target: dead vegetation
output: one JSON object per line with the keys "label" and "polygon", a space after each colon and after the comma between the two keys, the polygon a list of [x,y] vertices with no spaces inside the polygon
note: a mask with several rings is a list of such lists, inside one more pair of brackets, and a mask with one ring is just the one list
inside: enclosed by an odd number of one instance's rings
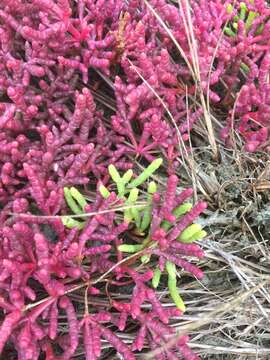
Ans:
{"label": "dead vegetation", "polygon": [[216,162],[209,154],[209,148],[202,148],[194,152],[195,176],[198,194],[206,197],[210,205],[206,217],[200,221],[207,229],[209,237],[201,243],[206,252],[206,259],[201,265],[205,272],[205,276],[202,282],[194,281],[183,287],[179,281],[180,291],[185,298],[188,310],[184,315],[180,323],[175,325],[181,332],[183,328],[191,329],[192,340],[191,345],[205,359],[268,359],[270,355],[269,330],[270,302],[269,236],[268,225],[270,221],[269,204],[269,177],[270,163],[268,154],[247,154],[237,150],[230,151],[219,145],[220,161]]}

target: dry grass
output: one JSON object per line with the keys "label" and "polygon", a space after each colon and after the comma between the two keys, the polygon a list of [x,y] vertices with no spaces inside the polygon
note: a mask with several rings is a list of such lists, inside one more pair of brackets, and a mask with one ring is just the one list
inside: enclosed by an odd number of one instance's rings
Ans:
{"label": "dry grass", "polygon": [[[195,158],[198,171],[196,178],[198,186],[202,193],[207,196],[210,206],[207,218],[200,220],[208,228],[209,238],[201,243],[206,252],[206,258],[202,266],[205,270],[205,277],[201,283],[197,281],[189,283],[185,291],[188,312],[183,317],[184,323],[179,324],[180,329],[186,323],[193,324],[207,319],[207,323],[202,327],[194,328],[191,346],[206,359],[267,359],[270,354],[269,337],[270,295],[269,291],[270,277],[269,261],[270,257],[269,246],[268,224],[270,219],[269,208],[269,156],[265,154],[250,155],[237,150],[231,152],[220,146],[220,151],[222,160],[219,164],[212,161],[207,148],[195,151]],[[244,295],[241,301],[233,302],[239,294]],[[223,311],[223,306],[233,303]]]}

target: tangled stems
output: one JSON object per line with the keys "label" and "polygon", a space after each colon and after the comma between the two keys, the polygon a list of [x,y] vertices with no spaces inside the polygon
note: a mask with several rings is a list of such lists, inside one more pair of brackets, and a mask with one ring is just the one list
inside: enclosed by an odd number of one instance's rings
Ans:
{"label": "tangled stems", "polygon": [[[178,180],[176,176],[173,175],[168,178],[167,189],[164,196],[164,204],[160,207],[161,198],[157,191],[157,185],[153,181],[147,184],[147,205],[141,209],[134,206],[139,198],[140,191],[136,186],[144,185],[148,179],[158,168],[162,162],[160,159],[156,159],[134,180],[132,181],[133,171],[128,170],[122,177],[113,165],[109,165],[109,173],[117,189],[117,196],[114,200],[118,199],[131,207],[123,211],[124,222],[135,227],[135,232],[144,236],[144,240],[138,244],[121,244],[117,246],[118,250],[122,253],[130,253],[135,255],[134,260],[140,258],[142,263],[146,266],[150,261],[151,256],[160,256],[160,265],[153,271],[152,286],[156,289],[159,285],[162,273],[164,269],[164,262],[168,280],[168,286],[170,294],[175,304],[182,311],[186,310],[183,301],[178,293],[176,286],[176,264],[200,278],[202,275],[201,271],[183,259],[171,253],[169,246],[170,243],[175,252],[181,252],[185,256],[193,255],[197,257],[203,256],[203,252],[197,246],[192,244],[195,241],[201,239],[207,235],[199,224],[192,224],[193,219],[205,208],[205,203],[200,203],[192,210],[192,204],[182,202],[192,194],[189,189],[180,194],[176,203],[176,188]],[[99,187],[99,191],[106,202],[113,194],[102,183]],[[73,211],[78,213],[77,207],[71,201],[67,201]],[[82,202],[81,197],[75,192],[75,196]],[[81,214],[82,208],[78,210]],[[160,206],[159,211],[156,206]],[[82,205],[85,206],[84,200]],[[178,202],[179,206],[175,207]],[[172,225],[175,221],[176,225]]]}

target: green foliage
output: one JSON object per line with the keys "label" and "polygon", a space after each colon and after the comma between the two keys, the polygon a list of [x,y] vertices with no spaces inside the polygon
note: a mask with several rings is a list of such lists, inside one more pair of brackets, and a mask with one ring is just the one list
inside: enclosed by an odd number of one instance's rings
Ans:
{"label": "green foliage", "polygon": [[183,312],[186,310],[185,305],[180,295],[179,294],[177,286],[176,269],[175,264],[174,264],[169,261],[167,261],[166,264],[166,268],[168,275],[168,287],[170,295],[174,302],[177,308]]}
{"label": "green foliage", "polygon": [[141,244],[131,245],[127,244],[123,244],[119,246],[118,245],[118,250],[122,252],[131,253],[135,253],[141,251],[143,249],[143,245]]}
{"label": "green foliage", "polygon": [[100,185],[99,187],[99,191],[103,198],[106,199],[110,196],[110,192],[109,191],[104,185]]}
{"label": "green foliage", "polygon": [[136,178],[128,185],[128,188],[139,187],[137,186],[141,185],[153,175],[158,168],[162,165],[163,161],[161,158],[157,158],[159,159],[156,159]]}
{"label": "green foliage", "polygon": [[201,226],[198,224],[192,224],[185,229],[178,238],[179,241],[183,243],[191,243],[202,238],[206,236],[206,232],[202,230]]}
{"label": "green foliage", "polygon": [[82,222],[76,220],[69,216],[66,216],[62,218],[62,221],[64,225],[68,228],[75,228],[75,227],[79,229],[79,230],[83,228],[85,224],[86,223]]}
{"label": "green foliage", "polygon": [[[139,191],[137,186],[144,185],[147,181],[162,164],[162,159],[158,158],[151,163],[138,177],[132,180],[133,172],[130,168],[121,176],[117,169],[113,164],[109,165],[108,170],[112,180],[116,184],[118,198],[123,199],[126,206],[130,206],[130,208],[124,210],[124,220],[127,222],[135,222],[136,227],[141,233],[149,226],[151,219],[151,206],[142,207],[142,209],[131,206],[136,204],[139,196]],[[67,204],[73,213],[77,215],[83,214],[87,202],[84,196],[76,188],[72,187],[71,188],[65,187],[64,190],[64,196]],[[66,227],[71,228],[77,227],[79,229],[83,229],[85,222],[78,221],[68,215],[62,218],[62,222]],[[147,202],[151,204],[152,195],[157,189],[156,183],[152,181],[148,185],[148,190]],[[110,192],[102,183],[98,189],[103,198],[106,199],[110,196]],[[145,207],[146,209],[142,212]]]}
{"label": "green foliage", "polygon": [[[140,257],[142,265],[149,263],[151,256],[147,251],[148,247],[157,245],[151,239],[150,235],[152,218],[152,209],[153,195],[158,191],[156,182],[152,181],[148,182],[148,180],[162,164],[162,159],[156,159],[140,174],[133,180],[133,170],[128,170],[122,176],[118,171],[114,165],[110,165],[108,169],[111,178],[116,187],[118,198],[123,200],[125,207],[123,210],[124,221],[133,225],[134,232],[143,237],[144,240],[140,243],[134,244],[122,244],[118,246],[118,250],[124,253],[135,254],[145,251]],[[167,283],[170,295],[175,304],[181,311],[185,311],[185,306],[177,288],[177,283],[176,268],[174,264],[167,260],[164,272],[162,273],[158,266],[154,270],[154,275],[152,279],[152,287],[158,288],[162,276],[167,276]],[[87,202],[85,198],[77,189],[64,187],[64,191],[65,199],[72,212],[77,215],[83,214]],[[190,224],[181,234],[177,239],[179,242],[188,243],[201,239],[206,236],[206,233],[199,224]],[[174,209],[172,213],[178,220],[192,209],[192,203],[184,203]],[[68,215],[63,218],[63,224],[69,228],[75,227],[82,230],[86,222],[78,221]],[[101,184],[98,189],[103,198],[106,199],[110,196],[110,192],[105,186]],[[161,226],[165,231],[169,231],[175,225],[167,221],[162,221]],[[146,205],[140,207],[134,206],[140,199],[146,201]]]}
{"label": "green foliage", "polygon": [[[70,209],[71,209],[74,214],[79,215],[84,213],[85,206],[87,205],[87,202],[83,195],[75,188],[73,187],[69,188],[65,187],[64,190],[64,196],[67,203]],[[81,222],[76,220],[69,216],[62,217],[62,221],[65,226],[69,228],[73,228],[75,227],[79,229],[80,229],[84,228],[85,222]]]}
{"label": "green foliage", "polygon": [[65,199],[68,205],[74,214],[80,214],[82,213],[82,209],[81,208],[76,201],[73,196],[69,188],[65,187],[64,189],[64,193]]}
{"label": "green foliage", "polygon": [[[180,218],[182,216],[188,212],[192,209],[192,204],[190,203],[184,203],[179,206],[172,212],[173,214],[176,218],[176,220]],[[168,231],[172,226],[172,224],[171,223],[167,221],[163,221],[161,226],[164,230]]]}
{"label": "green foliage", "polygon": [[155,289],[156,288],[159,286],[161,275],[162,274],[160,269],[157,267],[154,272],[154,275],[152,279],[152,285]]}
{"label": "green foliage", "polygon": [[[142,209],[134,209],[136,212],[131,209],[125,210],[125,220],[134,223],[136,227],[136,231],[140,234],[145,236],[144,241],[140,244],[131,245],[127,244],[120,245],[118,248],[119,251],[127,253],[133,253],[140,252],[147,249],[154,244],[150,238],[150,231],[152,219],[152,201],[153,195],[157,190],[157,184],[153,181],[148,184],[147,191],[147,206]],[[152,280],[152,285],[154,288],[158,288],[162,275],[167,276],[167,283],[170,295],[175,304],[181,311],[185,311],[185,305],[178,291],[177,286],[176,268],[174,264],[168,261],[166,263],[166,270],[162,273],[158,266],[154,270],[154,274]],[[201,239],[206,236],[206,233],[199,224],[192,224],[183,231],[177,240],[183,243],[191,243],[194,241]],[[135,180],[140,179],[136,182],[131,182],[125,191],[128,195],[125,204],[133,204],[138,198],[139,192],[137,187],[133,188],[129,190],[132,184],[137,186],[143,178],[148,179],[144,176],[140,176]],[[173,214],[176,218],[178,220],[192,209],[192,203],[184,203],[174,209]],[[161,227],[168,232],[173,226],[173,224],[167,221],[162,221]],[[142,264],[149,263],[151,255],[146,253],[140,257]],[[155,167],[151,167],[152,170]]]}
{"label": "green foliage", "polygon": [[112,163],[108,168],[109,173],[112,179],[116,185],[117,186],[118,196],[120,197],[124,196],[125,192],[125,188],[126,184],[130,181],[133,175],[133,171],[131,169],[129,170],[121,177],[118,171],[114,165]]}
{"label": "green foliage", "polygon": [[142,219],[139,228],[142,233],[148,228],[151,222],[151,213],[152,207],[151,209],[152,198],[153,194],[157,191],[157,186],[155,182],[153,181],[149,183],[147,191],[147,201],[149,205],[146,207],[144,209]]}
{"label": "green foliage", "polygon": [[[136,207],[132,207],[138,200],[140,193],[138,189],[139,186],[144,185],[147,181],[155,172],[161,165],[163,161],[161,158],[158,158],[153,161],[139,176],[132,180],[133,175],[133,171],[130,169],[121,176],[117,169],[113,164],[109,165],[108,170],[112,181],[116,184],[118,198],[124,199],[124,205],[130,206],[130,208],[124,210],[124,220],[129,223],[134,221],[137,229],[142,232],[149,226],[151,219],[151,207],[147,206],[143,211]],[[147,201],[149,204],[151,203],[152,195],[156,191],[157,187],[153,181],[148,184],[148,192]],[[110,192],[105,186],[101,185],[99,188],[101,195],[105,198],[109,197]]]}
{"label": "green foliage", "polygon": [[132,207],[132,205],[134,205],[138,199],[139,191],[137,188],[133,188],[129,193],[128,197],[125,202],[126,205],[130,205],[131,207],[127,209],[124,210],[124,220],[127,222],[131,222],[133,219],[135,222],[137,227],[139,228],[140,223],[140,219],[139,210],[136,208]]}
{"label": "green foliage", "polygon": [[[233,18],[224,29],[224,33],[229,36],[233,37],[237,35],[238,27],[238,22],[239,20],[244,21],[246,33],[248,33],[252,26],[255,19],[261,14],[257,13],[259,12],[249,11],[247,6],[245,2],[241,2],[239,6],[240,7],[237,13]],[[226,8],[226,10],[228,14],[232,14],[234,10],[234,8],[233,4],[228,4]],[[265,24],[260,24],[257,29],[256,32],[257,35],[261,33],[263,31],[264,25]],[[252,4],[252,0],[250,0],[251,5]]]}
{"label": "green foliage", "polygon": [[[261,15],[257,12],[251,11],[249,11],[247,6],[245,2],[241,2],[237,13],[224,29],[224,33],[228,36],[233,37],[237,36],[238,30],[238,24],[239,20],[243,21],[245,24],[245,30],[247,34],[250,30],[253,24],[255,19]],[[248,74],[250,69],[249,68],[246,64],[242,62],[240,66],[242,70],[245,74]],[[264,23],[260,24],[259,24],[256,30],[255,34],[257,35],[261,34],[264,28]],[[226,8],[226,10],[228,14],[232,14],[234,10],[234,5],[232,4],[228,4]],[[249,0],[250,4],[254,4],[253,0]]]}

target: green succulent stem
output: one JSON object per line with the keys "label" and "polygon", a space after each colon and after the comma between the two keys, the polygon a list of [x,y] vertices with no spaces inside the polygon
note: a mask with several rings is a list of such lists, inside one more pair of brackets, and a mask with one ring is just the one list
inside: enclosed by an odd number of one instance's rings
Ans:
{"label": "green succulent stem", "polygon": [[85,222],[80,222],[76,220],[71,217],[67,216],[63,216],[65,217],[62,217],[62,221],[63,225],[64,225],[68,228],[70,229],[75,228],[79,229],[79,230],[83,229],[84,225],[85,227]]}
{"label": "green succulent stem", "polygon": [[155,289],[156,288],[159,286],[161,275],[162,274],[160,269],[157,267],[154,272],[154,274],[152,280],[152,285]]}
{"label": "green succulent stem", "polygon": [[244,22],[247,13],[247,9],[248,11],[246,4],[243,2],[241,2],[240,5],[240,12],[239,16],[240,20],[243,20]]}
{"label": "green succulent stem", "polygon": [[163,162],[162,158],[157,158],[159,159],[156,159],[146,168],[144,170],[139,176],[129,183],[128,188],[132,188],[137,187],[145,182],[148,178],[152,176],[155,171],[161,166]]}
{"label": "green succulent stem", "polygon": [[[238,25],[238,21],[240,20],[244,22],[245,24],[245,29],[247,34],[252,27],[254,20],[261,15],[257,12],[253,11],[249,11],[247,6],[245,2],[241,2],[240,5],[240,9],[238,13],[238,14],[233,17],[233,21],[231,23],[231,27],[227,25],[224,29],[224,33],[229,36],[233,37],[237,35]],[[232,14],[234,8],[232,4],[228,4],[226,8],[226,10],[228,14]],[[261,24],[258,28],[256,32],[256,35],[260,34],[263,30],[265,24]],[[250,4],[254,4],[253,0],[249,0]],[[234,30],[231,29],[232,26]]]}
{"label": "green succulent stem", "polygon": [[141,244],[132,245],[126,244],[121,244],[123,245],[119,245],[118,248],[119,251],[129,253],[135,253],[141,251],[143,249],[143,245]]}
{"label": "green succulent stem", "polygon": [[[172,214],[178,219],[192,209],[192,204],[190,203],[185,203],[178,206],[178,207],[173,210]],[[171,223],[167,221],[163,221],[161,225],[162,228],[167,231],[172,227],[172,225]]]}
{"label": "green succulent stem", "polygon": [[189,243],[193,241],[197,240],[196,235],[197,234],[201,233],[202,229],[200,225],[198,224],[192,224],[186,228],[177,239],[181,242],[185,243]]}
{"label": "green succulent stem", "polygon": [[[131,206],[131,208],[124,210],[124,220],[128,222],[130,222],[134,219],[138,221],[137,222],[139,221],[139,212],[137,208],[132,208]],[[131,205],[135,204],[138,198],[139,191],[137,188],[133,188],[130,192],[128,197],[126,201],[125,202],[126,205]]]}
{"label": "green succulent stem", "polygon": [[175,304],[177,308],[183,312],[187,309],[186,308],[184,303],[180,295],[179,294],[177,286],[176,269],[175,264],[169,261],[167,261],[166,264],[166,268],[168,275],[168,287],[170,295]]}
{"label": "green succulent stem", "polygon": [[236,36],[236,34],[232,29],[231,31],[230,27],[225,27],[224,29],[224,33],[229,36],[232,37]]}
{"label": "green succulent stem", "polygon": [[99,191],[101,195],[104,199],[106,199],[110,196],[110,192],[104,185],[100,185],[99,187]]}
{"label": "green succulent stem", "polygon": [[87,202],[85,198],[75,187],[71,187],[70,189],[70,193],[71,195],[77,202],[80,206],[83,211],[84,209],[87,204]]}
{"label": "green succulent stem", "polygon": [[151,207],[153,195],[157,190],[157,186],[155,182],[153,181],[149,183],[147,193],[148,191],[147,197],[147,201],[150,205],[146,207],[145,207],[142,218],[140,226],[140,231],[143,232],[148,228],[151,222],[152,213],[151,215],[152,209],[152,205]]}
{"label": "green succulent stem", "polygon": [[83,211],[83,210],[77,203],[74,199],[71,192],[69,188],[65,187],[64,188],[64,193],[65,199],[68,205],[73,212],[74,214],[78,214],[78,215],[82,213]]}

